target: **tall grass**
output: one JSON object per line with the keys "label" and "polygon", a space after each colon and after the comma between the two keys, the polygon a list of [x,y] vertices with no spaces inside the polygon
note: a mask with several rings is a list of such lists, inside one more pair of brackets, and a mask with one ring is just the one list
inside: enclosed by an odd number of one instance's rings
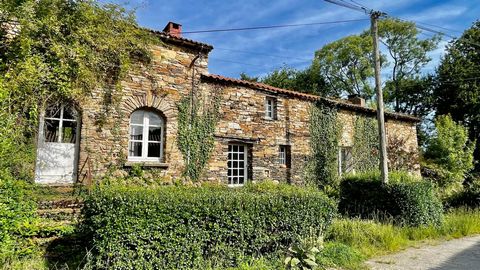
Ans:
{"label": "tall grass", "polygon": [[363,255],[368,258],[393,252],[412,246],[423,240],[442,240],[462,237],[476,234],[480,234],[480,210],[457,209],[447,213],[444,221],[441,225],[437,226],[411,227],[407,226],[402,227],[393,225],[393,222],[385,222],[381,223],[376,221],[355,219],[338,219],[334,221],[325,238],[329,241],[342,243],[359,251]]}

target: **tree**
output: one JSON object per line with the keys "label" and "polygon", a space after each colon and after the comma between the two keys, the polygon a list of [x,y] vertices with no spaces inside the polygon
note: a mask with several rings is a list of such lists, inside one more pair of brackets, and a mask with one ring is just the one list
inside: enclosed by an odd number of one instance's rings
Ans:
{"label": "tree", "polygon": [[299,70],[286,66],[275,70],[263,77],[253,77],[243,73],[240,74],[240,78],[247,81],[264,83],[276,87],[307,93],[319,95],[329,95],[325,86],[325,81],[318,71],[318,64],[312,64],[311,66],[303,70]]}
{"label": "tree", "polygon": [[[468,127],[470,140],[475,140],[480,141],[480,38],[480,21],[477,21],[457,39],[452,41],[447,47],[446,53],[437,70],[437,83],[434,90],[435,102],[435,108],[438,115],[449,113],[455,121],[459,122]],[[478,145],[475,151],[476,171],[480,172],[480,149]]]}
{"label": "tree", "polygon": [[[0,126],[7,127],[13,124],[16,128],[15,132],[0,129],[1,141],[6,143],[0,143],[0,153],[12,151],[17,154],[16,149],[24,149],[28,145],[33,145],[37,126],[38,114],[48,101],[81,99],[96,87],[103,87],[113,93],[118,87],[120,81],[135,59],[148,61],[150,57],[148,47],[153,40],[149,34],[137,26],[133,14],[117,5],[104,5],[92,0],[5,0],[0,2],[0,17],[1,21],[0,46]],[[15,29],[15,35],[9,34],[10,29]],[[0,165],[11,164],[3,160]],[[24,154],[32,157],[33,151]],[[10,156],[2,156],[2,160]],[[112,93],[111,96],[119,96]]]}
{"label": "tree", "polygon": [[[392,64],[391,75],[384,90],[387,97],[386,102],[390,102],[394,104],[394,109],[396,112],[409,113],[419,116],[424,116],[428,110],[431,102],[429,102],[431,87],[427,84],[431,82],[431,77],[421,78],[421,69],[432,60],[427,54],[436,48],[439,40],[438,35],[428,39],[418,39],[419,32],[416,27],[415,23],[402,21],[395,19],[384,19],[379,22],[379,34],[381,41],[386,47],[390,57],[392,58]],[[411,95],[414,94],[418,101],[414,102]]]}
{"label": "tree", "polygon": [[372,54],[373,46],[371,37],[365,34],[349,36],[325,45],[315,53],[314,65],[318,65],[320,74],[325,78],[330,92],[337,96],[344,94],[357,94],[369,100],[374,94],[373,88],[370,82],[374,74],[374,70],[372,62]]}
{"label": "tree", "polygon": [[437,117],[435,124],[436,131],[432,138],[428,141],[424,156],[426,163],[426,167],[436,172],[436,176],[433,180],[437,182],[440,187],[447,188],[447,190],[456,190],[460,189],[467,174],[474,166],[473,153],[475,146],[475,141],[468,140],[468,129],[460,124],[453,121],[451,115],[442,115]]}

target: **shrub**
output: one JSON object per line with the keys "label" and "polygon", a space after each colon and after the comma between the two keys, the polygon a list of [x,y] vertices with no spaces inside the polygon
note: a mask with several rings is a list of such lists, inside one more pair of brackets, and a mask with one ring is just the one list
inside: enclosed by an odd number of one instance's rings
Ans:
{"label": "shrub", "polygon": [[432,138],[427,141],[427,146],[424,154],[425,160],[423,166],[423,170],[425,177],[434,182],[445,191],[443,192],[448,193],[461,190],[462,184],[468,172],[474,168],[474,159],[473,154],[475,147],[475,141],[469,141],[468,134],[468,129],[453,121],[450,115],[444,115],[437,118],[435,122],[436,133]]}
{"label": "shrub", "polygon": [[169,186],[152,189],[137,187],[124,188],[120,187],[110,187],[96,188],[85,200],[83,230],[92,241],[93,264],[96,268],[161,269],[183,269],[202,268],[205,263],[214,266],[236,266],[243,258],[258,257],[283,251],[313,232],[321,235],[335,214],[335,204],[322,193],[312,190],[280,185],[273,187],[266,185],[254,185],[238,189],[232,189],[224,187],[179,187]]}
{"label": "shrub", "polygon": [[362,174],[345,178],[341,184],[340,194],[339,211],[343,214],[354,217],[369,218],[392,218],[396,221],[410,225],[415,226],[435,224],[437,225],[441,223],[443,214],[442,204],[435,194],[434,189],[431,183],[408,178],[403,174],[392,174],[391,182],[385,185],[382,184],[377,174]]}
{"label": "shrub", "polygon": [[4,262],[12,257],[24,255],[29,252],[31,247],[23,237],[29,235],[31,226],[36,220],[35,204],[31,198],[26,192],[28,184],[23,181],[14,180],[0,172],[0,264],[3,264]]}

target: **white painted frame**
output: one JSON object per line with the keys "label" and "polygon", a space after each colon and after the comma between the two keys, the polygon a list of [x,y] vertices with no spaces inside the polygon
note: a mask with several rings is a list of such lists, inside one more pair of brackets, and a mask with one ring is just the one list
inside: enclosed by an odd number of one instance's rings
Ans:
{"label": "white painted frame", "polygon": [[[156,112],[148,110],[138,110],[134,112],[143,111],[143,124],[132,124],[132,119],[130,116],[129,131],[128,154],[128,161],[137,162],[161,162],[163,159],[164,151],[165,129],[165,118],[160,114]],[[148,143],[160,143],[160,157],[148,157]],[[160,127],[161,131],[161,136],[160,141],[153,141],[149,140],[149,127]],[[138,142],[142,143],[142,156],[130,156],[130,148],[133,142]],[[142,126],[142,140],[132,140],[131,138],[132,126]],[[161,125],[150,125],[149,113],[156,114],[161,120]]]}
{"label": "white painted frame", "polygon": [[279,157],[278,162],[282,165],[286,165],[287,163],[287,146],[285,145],[280,145],[279,148]]}
{"label": "white painted frame", "polygon": [[[244,186],[248,179],[248,147],[246,144],[234,143],[228,143],[227,159],[227,182],[229,187],[239,187]],[[234,162],[244,162],[244,167],[232,167],[228,166],[228,162],[231,162],[232,166]],[[242,177],[243,179],[243,183],[240,183],[240,170],[243,170],[244,173]],[[238,174],[236,176],[232,175],[234,170],[238,170]],[[237,154],[238,158],[233,160],[233,154]],[[238,178],[238,182],[236,183],[233,182],[234,177]],[[243,160],[239,158],[240,154],[245,155]],[[234,147],[237,147],[237,151],[233,150]],[[243,147],[243,151],[240,151],[240,147]],[[228,157],[232,153],[232,158]],[[233,172],[229,175],[228,174],[229,172]],[[230,148],[232,147],[232,151]]]}
{"label": "white painted frame", "polygon": [[276,106],[276,98],[268,96],[265,99],[265,118],[270,120],[274,120],[276,116],[275,108]]}

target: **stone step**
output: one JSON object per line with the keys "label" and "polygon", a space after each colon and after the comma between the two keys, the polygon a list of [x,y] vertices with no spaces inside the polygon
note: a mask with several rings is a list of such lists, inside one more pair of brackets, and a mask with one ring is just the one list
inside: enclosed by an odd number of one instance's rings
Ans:
{"label": "stone step", "polygon": [[81,210],[80,208],[55,208],[51,209],[39,209],[37,210],[37,214],[42,218],[49,219],[54,221],[58,221],[75,220],[80,216]]}
{"label": "stone step", "polygon": [[80,198],[77,198],[73,199],[62,199],[56,200],[42,201],[38,202],[38,209],[44,210],[45,209],[55,209],[64,208],[81,209],[83,206],[83,202]]}

